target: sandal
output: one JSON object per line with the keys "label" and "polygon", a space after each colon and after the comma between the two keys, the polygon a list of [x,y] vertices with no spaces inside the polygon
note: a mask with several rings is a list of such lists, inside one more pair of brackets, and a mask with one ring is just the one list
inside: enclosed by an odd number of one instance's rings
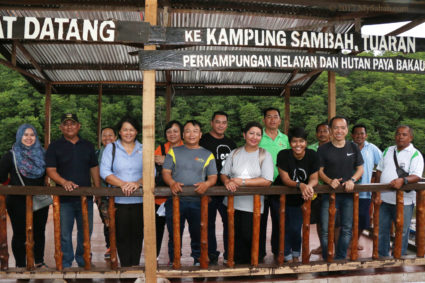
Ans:
{"label": "sandal", "polygon": [[49,267],[43,262],[41,263],[39,263],[35,265],[35,269],[36,268],[48,269]]}

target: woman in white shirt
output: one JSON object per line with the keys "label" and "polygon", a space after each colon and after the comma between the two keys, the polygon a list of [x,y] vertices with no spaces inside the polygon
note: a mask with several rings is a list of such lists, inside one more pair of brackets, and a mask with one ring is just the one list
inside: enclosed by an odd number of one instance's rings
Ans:
{"label": "woman in white shirt", "polygon": [[[227,190],[234,192],[238,190],[241,186],[252,186],[256,187],[261,186],[266,187],[270,186],[273,180],[274,167],[271,155],[265,150],[259,147],[263,132],[261,124],[257,122],[249,122],[245,127],[243,131],[243,136],[246,142],[245,145],[232,151],[227,158],[224,166],[221,172],[221,179]],[[235,238],[234,259],[236,264],[249,264],[251,259],[250,253],[252,244],[253,202],[253,195],[248,196],[235,196],[234,201],[234,205],[235,213],[234,218],[235,228]],[[263,213],[263,196],[261,196],[261,213]],[[227,206],[227,198],[223,201]]]}

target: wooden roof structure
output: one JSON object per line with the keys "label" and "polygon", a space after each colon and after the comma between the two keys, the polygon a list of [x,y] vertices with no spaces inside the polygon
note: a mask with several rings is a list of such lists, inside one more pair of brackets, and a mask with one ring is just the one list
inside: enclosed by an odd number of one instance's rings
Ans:
{"label": "wooden roof structure", "polygon": [[[215,1],[201,0],[182,0],[166,1],[158,1],[158,26],[169,27],[203,27],[252,28],[290,30],[299,30],[344,33],[358,31],[362,25],[403,21],[411,22],[392,33],[396,35],[425,22],[425,1],[409,1],[408,4],[400,0],[379,1],[371,0],[332,1],[328,0],[222,0]],[[100,84],[104,94],[140,94],[142,90],[143,75],[138,66],[138,57],[133,54],[144,47],[141,43],[116,43],[12,40],[2,39],[0,43],[0,52],[6,60],[1,60],[0,63],[18,71],[41,93],[45,92],[45,83],[52,83],[52,94],[98,94]],[[320,74],[319,70],[305,69],[292,70],[224,71],[156,71],[156,95],[165,95],[167,86],[171,87],[174,95],[243,95],[272,96],[283,95],[286,87],[290,87],[291,96],[302,95]],[[71,1],[33,0],[0,1],[0,15],[5,16],[30,17],[53,17],[126,21],[142,22],[144,18],[145,1],[127,0],[75,0]],[[164,46],[157,44],[157,50],[171,49],[188,50],[245,50],[262,51],[268,48],[225,47],[217,46]],[[286,52],[315,53],[315,52],[334,53],[339,52],[334,50],[300,49],[286,50]]]}

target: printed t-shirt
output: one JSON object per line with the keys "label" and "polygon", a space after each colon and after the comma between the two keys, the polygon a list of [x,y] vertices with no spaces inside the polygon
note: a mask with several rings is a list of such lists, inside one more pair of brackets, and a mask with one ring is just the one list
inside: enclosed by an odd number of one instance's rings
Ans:
{"label": "printed t-shirt", "polygon": [[214,138],[210,133],[206,133],[208,134],[203,135],[201,139],[199,144],[203,147],[212,152],[215,158],[218,175],[217,185],[223,185],[220,179],[219,175],[227,157],[232,150],[236,148],[236,144],[230,139],[225,136],[221,139]]}
{"label": "printed t-shirt", "polygon": [[[207,176],[216,175],[217,173],[216,165],[213,154],[205,148],[201,147],[194,149],[190,149],[183,145],[182,146],[171,148],[167,154],[162,168],[172,170],[172,177],[176,182],[180,182],[184,184],[184,186],[192,186],[197,183],[205,181]],[[181,201],[200,201],[199,197],[181,197]]]}
{"label": "printed t-shirt", "polygon": [[[261,177],[269,181],[273,181],[273,167],[274,167],[272,158],[269,152],[265,151],[265,156],[260,168],[259,154],[259,150],[252,152],[247,152],[244,147],[233,157],[235,150],[233,150],[227,158],[221,173],[228,176],[230,178],[238,178],[249,179]],[[253,198],[252,194],[247,196],[234,196],[234,208],[241,211],[249,212],[253,212]],[[261,194],[261,213],[263,213],[264,200],[264,196]],[[227,196],[224,200],[224,203],[227,207]]]}
{"label": "printed t-shirt", "polygon": [[[319,158],[317,154],[314,150],[307,149],[303,158],[299,160],[294,157],[292,149],[289,149],[280,151],[277,157],[277,166],[284,171],[288,173],[289,177],[294,181],[304,183],[308,183],[310,175],[318,171],[320,167]],[[297,194],[298,195],[286,195],[286,204],[290,206],[297,206],[302,205],[304,201],[301,195]],[[293,189],[296,190],[296,188]]]}

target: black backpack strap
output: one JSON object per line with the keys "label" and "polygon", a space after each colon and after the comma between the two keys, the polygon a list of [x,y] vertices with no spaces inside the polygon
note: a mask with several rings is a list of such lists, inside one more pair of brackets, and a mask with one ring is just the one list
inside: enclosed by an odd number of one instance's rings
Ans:
{"label": "black backpack strap", "polygon": [[161,155],[166,155],[165,150],[165,146],[162,142],[160,145],[161,147]]}
{"label": "black backpack strap", "polygon": [[112,150],[112,157],[111,168],[112,173],[113,171],[113,167],[115,156],[116,150],[116,146],[114,141],[112,144],[113,149]]}

